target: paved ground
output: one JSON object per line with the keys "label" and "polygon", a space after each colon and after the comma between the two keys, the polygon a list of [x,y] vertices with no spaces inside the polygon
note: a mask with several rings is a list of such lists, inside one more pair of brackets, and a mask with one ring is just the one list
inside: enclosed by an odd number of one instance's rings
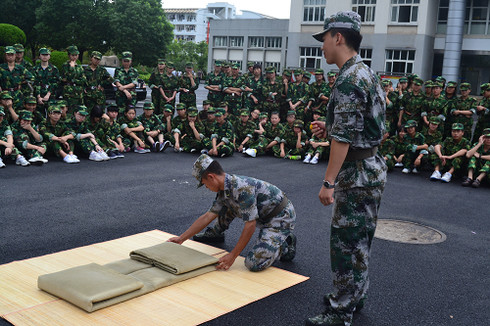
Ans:
{"label": "paved ground", "polygon": [[[177,234],[185,230],[192,221],[209,207],[214,195],[205,189],[197,189],[190,169],[197,156],[168,152],[161,154],[128,154],[126,158],[97,164],[84,159],[77,165],[68,165],[54,159],[44,166],[23,168],[12,165],[0,170],[0,216],[2,223],[0,230],[0,264],[33,257],[155,229]],[[355,325],[373,326],[456,325],[486,325],[490,319],[488,306],[490,285],[489,270],[490,227],[489,210],[490,188],[474,189],[463,188],[457,180],[449,184],[429,182],[427,172],[420,175],[404,175],[398,170],[390,174],[381,207],[380,218],[392,218],[420,223],[437,229],[448,235],[445,242],[432,245],[410,245],[374,239],[370,269],[371,287],[366,307],[355,318]],[[275,266],[310,277],[308,281],[237,310],[207,323],[206,325],[302,325],[305,318],[323,310],[322,296],[331,289],[328,248],[331,207],[322,207],[317,198],[326,163],[311,166],[291,161],[265,157],[253,159],[236,156],[220,160],[226,171],[260,178],[277,185],[287,193],[297,210],[298,255],[292,263],[276,263]],[[238,239],[242,225],[240,221],[234,221],[222,249],[231,250]],[[0,320],[2,326],[9,323]]]}

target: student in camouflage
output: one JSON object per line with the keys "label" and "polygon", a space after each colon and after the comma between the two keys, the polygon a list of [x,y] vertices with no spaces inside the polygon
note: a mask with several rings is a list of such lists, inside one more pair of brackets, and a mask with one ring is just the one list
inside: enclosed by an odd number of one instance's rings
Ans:
{"label": "student in camouflage", "polygon": [[17,148],[31,164],[39,164],[41,165],[49,161],[42,156],[46,154],[47,147],[43,142],[43,138],[38,129],[37,125],[33,124],[33,113],[29,111],[20,111],[19,118],[11,127],[14,138],[14,142]]}
{"label": "student in camouflage", "polygon": [[280,108],[281,101],[281,97],[284,92],[284,84],[276,79],[276,71],[274,67],[271,66],[266,68],[266,78],[264,81],[262,88],[262,96],[264,100],[263,105],[263,111],[268,113],[269,115],[273,112],[279,112]]}
{"label": "student in camouflage", "polygon": [[87,86],[85,90],[85,105],[88,109],[90,113],[92,109],[95,105],[105,105],[106,99],[104,91],[104,86],[109,86],[113,83],[113,79],[110,75],[105,68],[99,65],[100,61],[102,58],[102,54],[97,51],[92,51],[90,59],[90,64],[84,67],[84,73],[86,77],[87,81]]}
{"label": "student in camouflage", "polygon": [[[490,171],[490,127],[483,130],[483,135],[479,138],[478,142],[474,144],[472,148],[466,153],[466,157],[469,159],[468,168],[468,174],[464,181],[461,185],[466,187],[471,186],[477,189],[485,178],[489,179]],[[473,180],[475,173],[479,175]]]}
{"label": "student in camouflage", "polygon": [[423,127],[427,127],[429,123],[429,119],[434,116],[438,117],[441,122],[445,122],[446,118],[450,110],[449,103],[441,93],[443,85],[440,81],[433,84],[432,94],[433,92],[433,97],[425,101],[423,106],[421,115],[423,122]]}
{"label": "student in camouflage", "polygon": [[120,113],[124,112],[125,108],[127,104],[133,105],[135,107],[137,103],[137,95],[135,89],[138,84],[138,80],[139,74],[137,70],[132,66],[132,53],[128,51],[122,52],[122,67],[115,68],[114,79],[114,83],[118,89],[116,93],[116,103],[119,107]]}
{"label": "student in camouflage", "polygon": [[174,148],[178,149],[182,148],[183,151],[189,153],[199,153],[204,147],[203,139],[205,141],[205,128],[202,122],[197,119],[198,113],[196,108],[190,107],[187,114],[187,119],[174,129],[175,144]]}
{"label": "student in camouflage", "polygon": [[326,114],[325,113],[326,104],[328,103],[330,92],[328,89],[328,85],[325,81],[323,69],[315,69],[315,81],[309,85],[309,99],[307,104],[305,108],[305,122],[310,123],[313,119],[313,112],[318,112],[322,115]]}
{"label": "student in camouflage", "polygon": [[453,81],[449,81],[446,86],[445,90],[444,91],[444,96],[445,98],[448,102],[448,109],[449,111],[444,124],[445,126],[445,130],[443,130],[444,136],[445,137],[450,136],[451,132],[451,128],[452,124],[454,121],[453,117],[454,117],[451,113],[454,108],[455,107],[458,100],[458,95],[457,97],[456,89],[458,85],[457,83]]}
{"label": "student in camouflage", "polygon": [[[119,148],[116,143],[109,140],[108,134],[111,127],[110,122],[103,118],[104,114],[104,107],[99,105],[95,105],[92,109],[89,116],[86,120],[88,131],[93,134],[98,144],[105,152],[109,159],[121,158],[125,156],[118,151],[120,150],[125,151],[121,141]],[[103,160],[103,156],[99,155],[98,156]],[[110,119],[108,115],[105,115],[105,117]]]}
{"label": "student in camouflage", "polygon": [[150,76],[149,81],[151,92],[151,97],[154,108],[154,113],[159,116],[163,111],[163,106],[168,103],[163,97],[164,92],[162,88],[163,84],[162,78],[166,73],[166,65],[164,59],[158,59],[157,66],[153,71]]}
{"label": "student in camouflage", "polygon": [[459,123],[463,124],[465,137],[466,138],[471,141],[471,136],[473,124],[473,116],[476,112],[477,100],[473,97],[469,96],[471,92],[471,84],[467,83],[461,83],[460,88],[461,96],[455,100],[454,106],[451,106],[450,114],[452,117],[451,121],[454,123]]}
{"label": "student in camouflage", "polygon": [[402,173],[408,174],[409,172],[415,173],[419,173],[418,169],[420,167],[424,153],[421,152],[425,149],[425,138],[421,133],[416,131],[418,124],[415,120],[408,120],[404,126],[406,133],[403,138],[405,149],[402,161],[403,167]]}
{"label": "student in camouflage", "polygon": [[115,153],[118,158],[124,158],[124,154],[121,154],[127,151],[123,143],[123,138],[121,134],[121,125],[117,122],[117,118],[119,113],[119,109],[116,104],[112,104],[107,107],[107,113],[104,117],[107,123],[105,126],[105,131],[107,142],[113,145],[117,150]]}
{"label": "student in camouflage", "polygon": [[164,100],[166,104],[169,104],[173,107],[172,116],[175,111],[176,96],[179,88],[179,81],[175,74],[175,67],[173,62],[166,62],[166,74],[162,76],[162,88],[163,93],[161,93]]}
{"label": "student in camouflage", "polygon": [[[30,62],[25,59],[25,49],[23,45],[19,43],[13,45],[16,51],[15,56],[15,63],[22,66],[28,70],[28,71],[32,71],[33,66]],[[28,95],[30,92],[30,90],[27,91],[29,92],[24,95]]]}
{"label": "student in camouflage", "polygon": [[259,230],[258,237],[250,251],[246,254],[245,265],[250,271],[256,272],[264,270],[270,266],[278,259],[282,261],[291,261],[296,255],[296,238],[292,231],[295,225],[296,215],[293,205],[281,190],[268,182],[249,177],[230,174],[225,173],[219,163],[206,155],[201,155],[193,165],[193,175],[198,181],[198,188],[204,184],[210,191],[218,193],[209,211],[202,215],[180,236],[169,239],[169,241],[180,244],[202,230],[213,221],[217,219],[214,226],[208,228],[203,232],[194,236],[194,240],[208,242],[221,235],[220,240],[224,240],[223,233],[235,217],[244,220],[244,227],[241,235],[233,250],[219,259],[217,269],[228,270],[233,264],[235,260],[249,242],[255,230]]}
{"label": "student in camouflage", "polygon": [[220,102],[223,100],[223,95],[221,91],[224,75],[221,68],[223,64],[219,61],[216,61],[214,65],[214,72],[209,72],[206,78],[205,88],[209,91],[207,98],[211,103],[212,107],[218,107]]}
{"label": "student in camouflage", "polygon": [[184,104],[187,107],[196,107],[196,96],[195,92],[199,86],[199,78],[195,74],[193,70],[193,63],[186,63],[185,70],[180,78],[179,83],[179,91],[180,93],[179,98],[179,102]]}
{"label": "student in camouflage", "polygon": [[16,165],[29,166],[30,164],[15,146],[13,133],[8,122],[5,118],[5,113],[2,107],[0,105],[0,168],[4,168],[6,164],[2,161],[4,157],[9,157],[16,162]]}
{"label": "student in camouflage", "polygon": [[[302,163],[316,165],[322,157],[328,155],[327,151],[330,143],[325,136],[325,138],[321,138],[316,135],[312,134],[309,139],[305,157]],[[316,116],[320,114],[320,112],[316,111],[313,113],[314,121],[321,121],[326,122],[325,116],[316,118]]]}
{"label": "student in camouflage", "polygon": [[[429,121],[429,126],[426,130],[422,132],[425,140],[424,148],[421,152],[424,156],[422,160],[422,164],[425,165],[426,163],[430,165],[437,159],[437,155],[435,152],[435,145],[442,143],[443,137],[442,133],[438,130],[439,124],[440,126],[440,121],[438,117],[431,117]],[[431,169],[435,168],[432,165]]]}
{"label": "student in camouflage", "polygon": [[87,85],[87,80],[84,72],[84,68],[76,62],[79,58],[79,49],[74,45],[67,47],[67,49],[69,60],[63,64],[60,70],[60,77],[63,84],[63,99],[67,101],[68,110],[71,115],[77,107],[84,104],[84,92]]}
{"label": "student in camouflage", "polygon": [[15,109],[14,108],[13,98],[9,93],[8,91],[4,91],[0,93],[0,99],[1,105],[4,109],[5,116],[4,119],[5,120],[10,124],[18,120],[18,115]]}
{"label": "student in camouflage", "polygon": [[[308,138],[304,129],[304,121],[297,119],[293,123],[292,128],[286,128],[281,141],[279,148],[280,152],[278,153],[276,152],[274,153],[276,157],[283,157],[287,159],[296,160],[300,160],[303,158],[308,140]],[[286,156],[281,156],[283,152]]]}
{"label": "student in camouflage", "polygon": [[[258,155],[263,155],[269,152],[270,153],[280,152],[280,143],[283,138],[284,128],[280,121],[279,112],[275,111],[270,114],[270,121],[266,123],[263,127],[264,131],[260,138],[262,138],[260,142],[255,143],[244,153],[252,157],[256,157]],[[263,114],[268,114],[264,112]]]}
{"label": "student in camouflage", "polygon": [[421,90],[423,82],[421,78],[416,78],[413,80],[412,91],[404,93],[399,103],[400,110],[397,123],[398,128],[403,127],[410,119],[416,122],[418,127],[422,123],[421,118],[422,109],[424,105],[425,101],[425,97]]}
{"label": "student in camouflage", "polygon": [[206,135],[209,139],[209,141],[205,143],[205,147],[209,154],[209,155],[214,156],[224,157],[233,155],[235,149],[234,144],[235,133],[233,127],[230,122],[226,120],[223,114],[222,110],[218,110],[215,114],[215,122],[210,134]]}
{"label": "student in camouflage", "polygon": [[34,94],[39,105],[39,109],[44,116],[46,115],[49,101],[55,99],[60,81],[60,76],[58,68],[49,62],[51,53],[49,49],[45,48],[41,48],[39,51],[40,63],[33,68],[32,72],[34,76],[34,87],[35,91]]}
{"label": "student in camouflage", "polygon": [[474,135],[474,139],[478,139],[482,134],[483,130],[490,127],[490,83],[485,83],[480,86],[483,97],[480,101],[476,108],[477,109],[478,119],[476,126]]}
{"label": "student in camouflage", "polygon": [[245,79],[245,101],[244,106],[251,112],[256,109],[262,112],[263,97],[262,92],[262,88],[264,81],[262,75],[262,69],[261,65],[257,64],[253,66],[253,74]]}
{"label": "student in camouflage", "polygon": [[136,109],[132,106],[127,106],[124,113],[124,116],[120,118],[118,122],[120,125],[121,130],[121,134],[123,138],[123,143],[125,147],[125,151],[128,152],[130,151],[132,146],[135,153],[143,154],[151,151],[145,149],[144,134],[143,135],[144,127],[142,123],[136,119]]}
{"label": "student in camouflage", "polygon": [[306,320],[306,325],[351,325],[354,311],[361,309],[369,286],[368,272],[370,249],[376,226],[379,207],[386,180],[387,167],[383,158],[377,151],[385,132],[385,94],[375,73],[363,63],[358,53],[362,37],[360,33],[361,18],[356,12],[340,12],[325,20],[324,31],[313,35],[318,40],[323,42],[323,52],[328,64],[336,64],[340,71],[327,107],[327,120],[325,124],[319,121],[314,123],[313,132],[324,137],[328,135],[331,144],[329,162],[319,196],[321,203],[327,205],[334,203],[330,242],[331,262],[334,291],[325,298],[327,309],[322,313]]}
{"label": "student in camouflage", "polygon": [[287,97],[286,101],[289,105],[289,110],[294,110],[296,113],[296,118],[304,121],[305,115],[305,110],[306,104],[309,100],[309,85],[308,85],[302,81],[303,71],[301,70],[296,70],[294,73],[295,78],[295,82],[289,85],[287,93]]}
{"label": "student in camouflage", "polygon": [[143,108],[143,113],[137,118],[142,124],[144,128],[143,134],[144,134],[146,143],[148,144],[153,152],[161,152],[170,146],[170,142],[164,140],[164,135],[166,131],[165,127],[160,119],[154,112],[154,107],[152,102],[145,102]]}
{"label": "student in camouflage", "polygon": [[242,106],[243,96],[243,92],[246,86],[245,77],[239,75],[240,69],[239,64],[233,64],[232,66],[231,75],[223,79],[223,86],[224,100],[228,105],[228,114],[238,116]]}
{"label": "student in camouflage", "polygon": [[390,139],[388,130],[386,131],[384,135],[378,150],[380,154],[384,159],[388,169],[388,172],[390,172],[394,169],[395,165],[394,153],[395,151],[395,145],[392,139]]}
{"label": "student in camouflage", "polygon": [[237,152],[243,152],[244,149],[248,148],[254,136],[254,132],[257,127],[255,123],[250,120],[250,113],[248,109],[242,109],[240,113],[240,121],[236,124],[235,129],[236,136],[235,139],[235,147]]}
{"label": "student in camouflage", "polygon": [[28,83],[34,83],[34,77],[25,67],[15,63],[15,48],[12,46],[5,46],[5,63],[0,64],[0,91],[7,91],[13,100],[13,107],[16,109],[22,107],[24,96],[22,89]]}

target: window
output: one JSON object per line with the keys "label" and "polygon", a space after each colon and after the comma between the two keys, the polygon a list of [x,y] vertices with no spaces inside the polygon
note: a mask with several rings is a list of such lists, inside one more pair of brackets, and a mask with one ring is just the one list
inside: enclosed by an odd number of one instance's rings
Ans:
{"label": "window", "polygon": [[263,48],[264,46],[264,37],[252,36],[250,37],[249,38],[249,48]]}
{"label": "window", "polygon": [[352,0],[352,11],[354,11],[358,13],[361,17],[361,22],[367,22],[371,23],[374,22],[375,18],[375,14],[376,0]]}
{"label": "window", "polygon": [[366,49],[361,48],[359,54],[363,61],[367,66],[371,67],[372,59],[372,49]]}
{"label": "window", "polygon": [[175,20],[176,17],[175,14],[168,14],[167,16],[168,20],[171,20],[169,21],[174,20]]}
{"label": "window", "polygon": [[418,9],[420,0],[391,0],[392,13],[391,16],[391,22],[404,23],[412,23],[417,22],[418,14]]}
{"label": "window", "polygon": [[385,71],[389,73],[401,73],[399,74],[408,73],[413,73],[413,66],[415,59],[415,50],[386,50]]}
{"label": "window", "polygon": [[466,0],[465,23],[465,34],[477,34],[481,35],[490,34],[490,23],[489,12],[490,0]]}
{"label": "window", "polygon": [[196,30],[196,26],[194,25],[186,25],[185,28],[187,32],[191,32]]}
{"label": "window", "polygon": [[225,36],[215,36],[214,39],[214,46],[217,47],[226,47],[227,45],[227,37]]}
{"label": "window", "polygon": [[266,47],[269,48],[281,48],[282,44],[282,38],[280,37],[266,37]]}
{"label": "window", "polygon": [[177,20],[179,21],[183,21],[185,19],[185,15],[184,14],[180,14],[177,16]]}
{"label": "window", "polygon": [[229,46],[232,47],[243,47],[244,39],[243,37],[234,36],[230,36],[229,39]]}
{"label": "window", "polygon": [[267,62],[265,63],[264,72],[266,68],[271,66],[275,67],[276,71],[276,73],[279,73],[281,66],[280,62]]}
{"label": "window", "polygon": [[440,0],[439,2],[438,17],[437,29],[437,33],[441,34],[445,34],[447,29],[447,25],[449,8],[449,0]]}
{"label": "window", "polygon": [[322,53],[322,51],[320,47],[300,47],[300,67],[306,69],[317,69],[321,67]]}
{"label": "window", "polygon": [[325,19],[326,0],[303,0],[303,6],[304,12],[303,21],[306,22],[323,22]]}
{"label": "window", "polygon": [[175,29],[179,32],[182,32],[184,29],[184,25],[175,25]]}
{"label": "window", "polygon": [[187,16],[187,21],[191,22],[196,20],[196,15],[192,14]]}

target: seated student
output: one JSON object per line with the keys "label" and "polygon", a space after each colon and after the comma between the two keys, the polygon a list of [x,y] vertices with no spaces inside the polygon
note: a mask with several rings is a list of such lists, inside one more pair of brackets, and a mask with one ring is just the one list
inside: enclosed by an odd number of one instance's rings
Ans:
{"label": "seated student", "polygon": [[209,108],[208,109],[207,116],[206,120],[202,120],[201,122],[203,123],[205,130],[205,135],[210,135],[214,125],[215,121],[215,115],[216,111],[215,108],[211,107]]}
{"label": "seated student", "polygon": [[230,122],[226,121],[224,115],[225,112],[223,108],[219,108],[215,114],[215,122],[212,130],[210,135],[205,135],[211,140],[205,143],[205,149],[201,152],[206,154],[206,150],[211,156],[217,156],[221,157],[232,156],[234,152],[234,145],[233,141],[235,137],[234,129]]}
{"label": "seated student", "polygon": [[[221,102],[219,109],[222,109],[223,114],[225,121],[229,121],[234,129],[235,131],[235,128],[239,120],[237,116],[229,112],[229,108],[228,103],[227,101],[222,101],[224,102]],[[239,112],[235,113],[238,114],[239,114]]]}
{"label": "seated student", "polygon": [[235,137],[234,144],[237,152],[243,152],[243,150],[248,148],[253,138],[254,132],[257,127],[255,123],[250,120],[250,114],[248,109],[242,109],[240,113],[240,118],[239,122],[235,126]]}
{"label": "seated student", "polygon": [[60,121],[61,117],[61,109],[56,105],[50,105],[48,108],[48,116],[45,122],[40,127],[40,132],[47,146],[47,152],[62,158],[65,163],[71,164],[80,162],[77,156],[73,154],[74,148],[73,138],[75,138],[74,134],[70,131],[64,122]]}
{"label": "seated student", "polygon": [[9,93],[8,91],[4,91],[0,93],[0,104],[4,109],[4,120],[10,124],[18,120],[18,115],[15,110],[13,104],[13,98]]}
{"label": "seated student", "polygon": [[123,154],[126,150],[126,149],[123,143],[123,139],[121,135],[121,127],[117,121],[118,113],[119,115],[119,110],[118,106],[114,104],[110,104],[107,108],[107,113],[102,116],[107,123],[105,126],[105,133],[108,145],[112,144],[112,145],[117,150],[113,150],[114,154],[119,158],[124,158]]}
{"label": "seated student", "polygon": [[[465,156],[470,147],[469,141],[463,137],[464,133],[464,126],[460,123],[454,123],[452,126],[451,137],[447,137],[442,143],[435,146],[435,152],[437,157],[433,163],[435,169],[430,178],[433,181],[440,180],[447,183],[449,182],[454,174],[455,173],[460,171],[463,165]],[[447,170],[442,177],[440,172],[445,170]]]}
{"label": "seated student", "polygon": [[68,115],[68,106],[66,101],[64,100],[59,100],[54,102],[54,104],[58,106],[61,111],[61,116],[60,120],[61,122],[65,122],[69,120],[70,117]]}
{"label": "seated student", "polygon": [[[250,120],[256,124],[257,126],[260,122],[261,118],[261,113],[259,109],[255,109],[250,112]],[[266,115],[268,114],[264,112],[265,116]]]}
{"label": "seated student", "polygon": [[123,143],[127,152],[131,151],[131,147],[133,147],[134,152],[142,154],[147,153],[151,150],[145,150],[144,136],[143,134],[144,128],[142,123],[136,119],[136,111],[134,106],[128,105],[124,112],[124,116],[118,120],[121,128],[121,134],[123,138]]}
{"label": "seated student", "polygon": [[311,116],[310,120],[305,127],[305,131],[306,131],[308,137],[311,137],[312,135],[312,130],[311,132],[312,126],[312,122],[317,121],[322,115],[320,111],[317,110],[315,111],[310,112],[310,116]]}
{"label": "seated student", "polygon": [[175,140],[173,136],[173,130],[174,128],[172,124],[172,118],[174,110],[174,107],[170,104],[165,104],[163,107],[163,112],[160,116],[159,114],[160,122],[161,120],[163,126],[164,140],[164,145],[166,140],[170,142],[169,147],[172,147],[175,142]]}
{"label": "seated student", "polygon": [[437,154],[435,152],[435,146],[441,143],[443,137],[442,132],[438,130],[440,123],[440,119],[437,117],[431,117],[429,120],[429,126],[422,131],[422,135],[424,136],[425,140],[424,149],[420,152],[424,155],[422,159],[422,166],[430,165],[430,171],[434,168],[431,164],[437,158]]}
{"label": "seated student", "polygon": [[86,120],[88,113],[86,106],[80,105],[74,109],[74,113],[72,118],[66,123],[67,127],[72,131],[75,137],[75,151],[83,154],[88,155],[89,160],[99,162],[109,160],[109,156],[105,152],[105,148],[102,148],[95,136],[89,129],[88,123]]}
{"label": "seated student", "polygon": [[395,163],[394,155],[395,151],[395,144],[391,138],[390,137],[390,132],[388,127],[387,130],[383,137],[383,138],[380,145],[378,149],[378,151],[382,156],[384,159],[386,163],[388,168],[388,172],[390,172],[394,169]]}
{"label": "seated student", "polygon": [[177,115],[174,117],[173,117],[171,125],[172,126],[172,130],[174,129],[187,119],[187,116],[186,107],[184,104],[180,103],[176,105]]}
{"label": "seated student", "polygon": [[[478,188],[483,180],[490,175],[490,128],[483,129],[483,135],[479,138],[478,142],[474,144],[472,148],[466,153],[466,157],[470,160],[468,166],[468,174],[464,181],[461,185],[466,187],[471,186],[475,188]],[[474,177],[475,172],[479,174],[475,180]]]}
{"label": "seated student", "polygon": [[[188,229],[179,236],[171,238],[168,241],[180,244],[194,236],[194,240],[202,242],[224,241],[224,232],[235,218],[241,218],[244,222],[243,231],[234,249],[229,253],[221,257],[217,266],[218,269],[228,270],[242,251],[248,244],[256,229],[259,230],[258,237],[250,251],[246,254],[245,265],[248,270],[255,272],[264,270],[272,265],[276,260],[287,261],[293,260],[296,254],[296,237],[293,233],[296,217],[295,209],[290,201],[280,189],[270,183],[250,177],[234,175],[225,173],[219,163],[206,155],[201,155],[194,164],[192,174],[198,181],[198,188],[204,184],[210,191],[218,193],[211,208],[197,219]],[[213,227],[208,227],[204,232],[197,234],[213,221],[217,220]]]}
{"label": "seated student", "polygon": [[44,122],[45,118],[36,108],[37,106],[36,98],[33,96],[26,96],[24,99],[24,106],[23,110],[30,111],[32,114],[32,124],[36,126],[38,126]]}
{"label": "seated student", "polygon": [[[303,163],[307,164],[311,164],[315,165],[318,164],[319,160],[324,154],[328,154],[330,144],[327,138],[320,138],[313,134],[310,139],[306,151],[305,160],[304,158]],[[313,111],[313,121],[321,121],[325,122],[325,117],[316,117],[320,113],[317,111]]]}
{"label": "seated student", "polygon": [[298,119],[294,121],[292,130],[288,129],[284,132],[283,137],[280,144],[280,155],[283,153],[287,154],[283,157],[292,160],[301,160],[304,154],[306,146],[308,143],[306,133],[303,129],[304,125],[303,121]]}
{"label": "seated student", "polygon": [[211,107],[211,101],[209,100],[204,100],[203,102],[203,106],[201,111],[199,112],[198,116],[200,121],[205,121],[207,118],[208,109]]}
{"label": "seated student", "polygon": [[143,108],[143,114],[138,117],[138,119],[143,125],[144,129],[145,141],[149,144],[151,149],[155,152],[161,152],[170,146],[170,142],[164,140],[164,135],[165,131],[164,126],[158,116],[154,114],[154,107],[152,102],[145,102]]}
{"label": "seated student", "polygon": [[408,120],[404,127],[406,131],[404,138],[405,150],[402,161],[404,167],[402,173],[407,174],[411,172],[414,173],[418,173],[417,167],[418,169],[422,162],[422,158],[424,154],[420,151],[426,149],[424,136],[419,132],[416,131],[418,124],[415,120]]}
{"label": "seated student", "polygon": [[[89,118],[86,121],[88,131],[95,136],[96,141],[99,145],[105,152],[109,159],[115,159],[121,157],[122,154],[119,151],[115,143],[109,140],[108,133],[112,126],[109,123],[110,118],[104,114],[104,110],[103,107],[99,105],[95,105],[90,112]],[[124,148],[121,141],[121,148],[124,149]],[[100,156],[101,159],[104,156]]]}
{"label": "seated student", "polygon": [[395,162],[395,167],[403,167],[403,163],[402,162],[405,151],[404,138],[406,132],[403,127],[398,133],[398,134],[391,137],[391,140],[394,142],[395,146],[395,150],[394,155],[393,157],[396,163]]}
{"label": "seated student", "polygon": [[33,113],[30,111],[24,110],[19,112],[19,120],[15,122],[11,127],[13,134],[16,147],[28,159],[29,163],[43,165],[49,161],[42,156],[45,155],[47,148],[43,142],[43,138],[38,130],[38,126],[33,123]]}
{"label": "seated student", "polygon": [[205,138],[205,128],[201,121],[198,120],[198,112],[196,108],[190,107],[187,113],[187,119],[181,123],[178,127],[174,129],[174,135],[175,143],[174,148],[179,151],[183,151],[189,153],[199,153],[204,147],[203,141]]}
{"label": "seated student", "polygon": [[4,168],[6,166],[2,158],[5,157],[9,157],[16,161],[16,165],[29,166],[30,164],[19,151],[14,144],[14,139],[13,134],[8,122],[5,118],[5,113],[4,108],[0,105],[0,168]]}
{"label": "seated student", "polygon": [[265,135],[265,127],[268,121],[268,114],[265,112],[259,114],[258,122],[254,131],[253,136],[248,142],[248,149],[243,149],[242,153],[251,157],[256,157],[259,150],[260,151],[259,155],[265,154],[265,149],[269,142]]}
{"label": "seated student", "polygon": [[280,141],[279,142],[279,146],[275,147],[273,147],[273,153],[275,157],[282,158],[286,157],[286,153],[285,148],[283,144],[285,142],[285,138],[287,135],[292,136],[293,136],[294,139],[294,128],[293,126],[296,119],[296,112],[293,110],[289,110],[287,113],[286,120],[286,124],[283,125],[282,136]]}

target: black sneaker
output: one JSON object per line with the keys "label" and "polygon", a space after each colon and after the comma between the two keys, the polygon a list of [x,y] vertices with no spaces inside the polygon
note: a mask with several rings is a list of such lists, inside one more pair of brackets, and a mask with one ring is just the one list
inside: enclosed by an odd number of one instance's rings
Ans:
{"label": "black sneaker", "polygon": [[113,160],[111,159],[116,159],[119,157],[111,150],[110,149],[107,153],[107,154],[109,158],[109,159]]}
{"label": "black sneaker", "polygon": [[473,181],[474,180],[468,177],[466,177],[466,179],[462,182],[462,186],[464,187],[468,187],[472,185]]}
{"label": "black sneaker", "polygon": [[170,147],[171,144],[170,141],[166,140],[168,141],[163,142],[163,144],[160,144],[159,149],[160,153],[161,152],[165,151],[168,147]]}
{"label": "black sneaker", "polygon": [[287,247],[287,251],[280,257],[280,261],[286,262],[288,261],[292,261],[294,258],[296,254],[296,246],[297,240],[296,236],[292,233],[286,238]]}
{"label": "black sneaker", "polygon": [[119,151],[118,150],[114,151],[114,152],[117,157],[118,158],[122,158],[126,157]]}
{"label": "black sneaker", "polygon": [[217,234],[211,227],[207,227],[204,231],[197,234],[193,236],[193,240],[200,242],[207,243],[220,243],[224,242],[225,238],[224,233],[221,233]]}
{"label": "black sneaker", "polygon": [[158,141],[154,143],[152,147],[152,151],[154,152],[158,152],[160,149],[160,144]]}

